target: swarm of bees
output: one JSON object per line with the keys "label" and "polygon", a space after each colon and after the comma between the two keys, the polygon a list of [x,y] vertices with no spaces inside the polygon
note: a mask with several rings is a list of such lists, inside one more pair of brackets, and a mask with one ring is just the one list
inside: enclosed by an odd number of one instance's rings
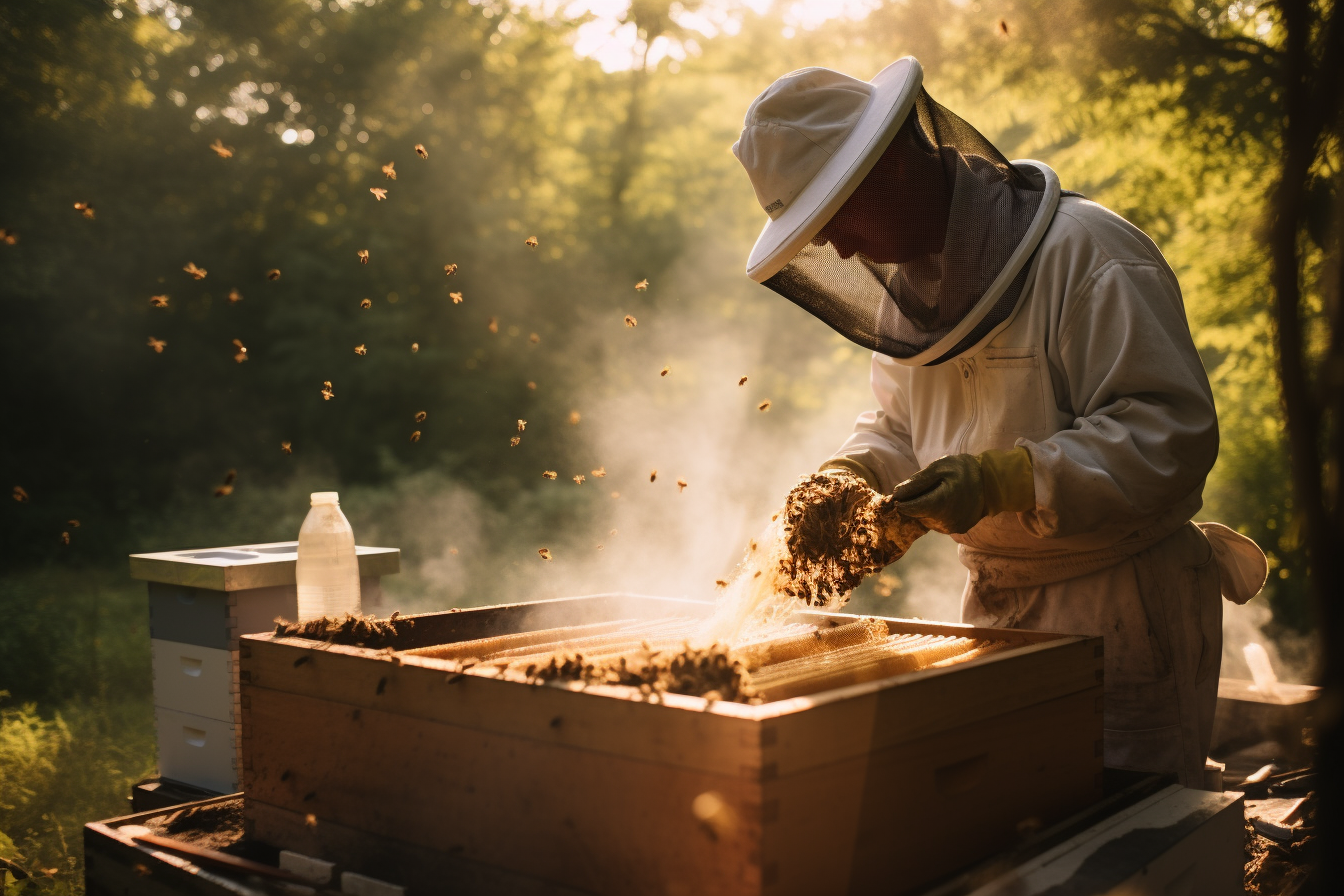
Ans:
{"label": "swarm of bees", "polygon": [[151,296],[149,300],[151,307],[160,308],[164,308],[168,307],[170,298],[167,294]]}
{"label": "swarm of bees", "polygon": [[331,400],[334,396],[334,392],[331,381],[323,381],[323,387],[321,391],[321,394],[324,400]]}
{"label": "swarm of bees", "polygon": [[181,269],[189,274],[192,278],[199,281],[205,278],[208,272],[206,269],[198,267],[194,262],[190,261]]}
{"label": "swarm of bees", "polygon": [[369,264],[369,250],[365,249],[361,249],[356,252],[361,264]]}
{"label": "swarm of bees", "polygon": [[463,293],[459,292],[450,292],[449,295],[450,298],[454,304],[461,304],[463,301]]}
{"label": "swarm of bees", "polygon": [[15,245],[18,241],[18,234],[14,231],[4,228],[0,228],[0,241],[7,245]]}
{"label": "swarm of bees", "polygon": [[550,480],[556,480],[558,476],[556,471],[545,470],[542,474],[543,478]]}
{"label": "swarm of bees", "polygon": [[280,445],[282,453],[286,455],[292,455],[292,445],[290,441],[282,441]]}
{"label": "swarm of bees", "polygon": [[649,283],[648,279],[643,279],[635,284],[635,290],[639,291],[643,291],[647,290]]}
{"label": "swarm of bees", "polygon": [[278,269],[269,269],[266,274],[266,278],[270,281],[276,281],[281,278],[281,271]]}
{"label": "swarm of bees", "polygon": [[388,180],[396,180],[397,175],[394,166],[395,165],[394,161],[390,161],[382,166],[381,170]]}
{"label": "swarm of bees", "polygon": [[22,503],[26,503],[30,500],[29,495],[25,489],[19,485],[14,485],[12,491],[12,498],[17,502]]}
{"label": "swarm of bees", "polygon": [[232,288],[228,294],[227,299],[231,304],[241,301],[243,298],[242,294],[236,288]]}
{"label": "swarm of bees", "polygon": [[232,358],[238,363],[242,363],[248,360],[247,349],[241,340],[234,338],[232,342],[237,351]]}
{"label": "swarm of bees", "polygon": [[219,498],[231,495],[234,489],[234,483],[237,477],[237,470],[231,469],[226,472],[223,483],[214,490],[214,497]]}
{"label": "swarm of bees", "polygon": [[572,478],[576,485],[581,485],[585,480],[585,476],[582,474],[576,474]]}
{"label": "swarm of bees", "polygon": [[421,437],[421,431],[416,430],[411,433],[409,440],[412,443],[418,442]]}
{"label": "swarm of bees", "polygon": [[624,316],[624,322],[627,327],[633,328],[637,326],[637,320],[632,316],[628,314]]}
{"label": "swarm of bees", "polygon": [[425,422],[427,419],[427,412],[422,410],[415,413],[414,416],[414,422],[419,423]]}
{"label": "swarm of bees", "polygon": [[760,402],[757,406],[758,410],[762,412],[765,412],[769,410],[771,406],[771,402],[768,398]]}
{"label": "swarm of bees", "polygon": [[365,344],[362,343],[354,347],[354,351],[356,355],[360,356],[364,356],[368,353]]}
{"label": "swarm of bees", "polygon": [[428,159],[428,153],[425,147],[421,144],[417,143],[414,147],[414,151],[421,159]]}
{"label": "swarm of bees", "polygon": [[387,189],[378,187],[371,187],[370,191],[377,201],[381,201],[387,197],[388,193]]}
{"label": "swarm of bees", "polygon": [[73,205],[74,210],[79,211],[84,218],[91,220],[95,218],[95,211],[94,207],[91,203],[83,201],[76,201]]}
{"label": "swarm of bees", "polygon": [[458,265],[455,263],[451,263],[444,265],[444,271],[446,276],[452,276],[458,269]]}
{"label": "swarm of bees", "polygon": [[541,558],[546,561],[550,561],[552,558],[551,552],[546,548],[543,547],[538,550],[538,553]]}
{"label": "swarm of bees", "polygon": [[228,159],[233,156],[234,152],[232,147],[225,146],[219,138],[216,138],[209,148],[215,152],[221,159]]}
{"label": "swarm of bees", "polygon": [[536,236],[529,236],[525,241],[525,245],[529,248],[534,249],[539,245],[538,240]]}
{"label": "swarm of bees", "polygon": [[157,354],[161,354],[168,343],[151,336],[147,341],[147,345]]}
{"label": "swarm of bees", "polygon": [[371,308],[372,304],[371,299],[365,298],[361,300],[359,307],[362,309],[367,309]]}

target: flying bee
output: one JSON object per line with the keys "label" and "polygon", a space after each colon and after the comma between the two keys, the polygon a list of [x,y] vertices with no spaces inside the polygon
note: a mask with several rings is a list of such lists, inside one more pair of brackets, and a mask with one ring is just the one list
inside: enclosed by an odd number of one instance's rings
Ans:
{"label": "flying bee", "polygon": [[361,249],[356,252],[361,264],[369,264],[369,250],[365,249]]}
{"label": "flying bee", "polygon": [[749,378],[745,375],[743,375],[738,382],[739,387],[745,385]]}
{"label": "flying bee", "polygon": [[683,491],[688,485],[687,481],[683,478],[679,478],[675,481],[678,487],[679,493]]}
{"label": "flying bee", "polygon": [[370,298],[365,298],[361,300],[359,307],[362,309],[367,309],[371,308],[372,303]]}
{"label": "flying bee", "polygon": [[266,277],[269,281],[276,281],[281,278],[281,271],[277,268],[267,270]]}
{"label": "flying bee", "polygon": [[417,353],[419,349],[418,342],[413,342],[410,349],[412,353]]}
{"label": "flying bee", "polygon": [[648,279],[643,279],[635,284],[634,288],[638,291],[643,291],[647,290],[649,283]]}
{"label": "flying bee", "polygon": [[417,143],[414,147],[414,151],[421,159],[428,159],[428,153],[425,147],[421,144]]}
{"label": "flying bee", "polygon": [[526,421],[522,419],[517,419],[517,430],[520,434],[525,431]]}
{"label": "flying bee", "polygon": [[157,339],[151,336],[147,341],[147,345],[156,353],[162,353],[167,344],[166,341]]}
{"label": "flying bee", "polygon": [[543,547],[538,550],[539,555],[543,560],[550,561],[552,558],[551,552],[546,548]]}
{"label": "flying bee", "polygon": [[91,220],[95,218],[95,211],[94,206],[89,202],[78,201],[73,204],[73,209],[79,211],[87,219]]}
{"label": "flying bee", "polygon": [[80,528],[81,524],[78,519],[72,519],[67,521],[67,525],[73,528]]}
{"label": "flying bee", "polygon": [[458,555],[459,551],[456,547],[449,547],[449,553],[454,556]]}
{"label": "flying bee", "polygon": [[237,303],[243,299],[242,295],[236,288],[232,288],[228,294],[227,298],[230,303]]}
{"label": "flying bee", "polygon": [[63,545],[69,545],[71,542],[70,536],[68,531],[62,531],[60,535],[60,540]]}
{"label": "flying bee", "polygon": [[15,245],[18,241],[18,234],[15,232],[6,228],[0,228],[0,241],[4,242],[7,245]]}
{"label": "flying bee", "polygon": [[516,447],[520,444],[521,440],[521,436],[514,436],[510,438],[510,447]]}
{"label": "flying bee", "polygon": [[377,201],[381,201],[387,197],[388,192],[385,188],[375,187],[371,187],[370,191],[374,196]]}
{"label": "flying bee", "polygon": [[238,363],[242,363],[247,360],[248,360],[247,349],[240,339],[233,339],[232,343],[238,350],[233,359]]}
{"label": "flying bee", "polygon": [[529,236],[525,241],[525,245],[531,249],[535,249],[539,245],[538,240],[536,236]]}
{"label": "flying bee", "polygon": [[586,477],[582,474],[576,474],[572,478],[576,485],[580,485],[584,482]]}
{"label": "flying bee", "polygon": [[218,498],[231,495],[234,489],[234,485],[237,475],[236,470],[231,469],[225,473],[224,482],[214,490],[214,497]]}
{"label": "flying bee", "polygon": [[452,276],[458,269],[458,265],[455,263],[449,263],[444,266],[444,271],[446,276]]}
{"label": "flying bee", "polygon": [[658,474],[658,470],[654,469],[650,473],[649,480],[651,483],[655,482]]}
{"label": "flying bee", "polygon": [[381,170],[389,180],[396,180],[397,175],[394,166],[394,161],[391,161],[382,166]]}
{"label": "flying bee", "polygon": [[769,399],[765,399],[757,405],[759,411],[763,412],[767,412],[770,408],[772,403]]}
{"label": "flying bee", "polygon": [[321,391],[321,394],[324,400],[329,400],[334,397],[334,392],[331,381],[323,381],[323,387]]}
{"label": "flying bee", "polygon": [[207,270],[199,267],[193,262],[189,261],[182,270],[188,273],[194,280],[203,280],[207,275]]}
{"label": "flying bee", "polygon": [[496,317],[491,317],[487,325],[487,328],[490,333],[498,333],[498,323]]}
{"label": "flying bee", "polygon": [[541,341],[541,337],[535,332],[529,335],[528,339],[531,344],[537,344]]}
{"label": "flying bee", "polygon": [[633,328],[637,326],[637,319],[630,315],[624,315],[624,322],[627,327]]}
{"label": "flying bee", "polygon": [[164,308],[168,307],[170,296],[166,295],[155,295],[150,297],[149,301],[152,307],[159,308]]}
{"label": "flying bee", "polygon": [[996,28],[998,34],[1003,37],[1009,36],[1010,32],[1009,24],[1004,19],[1000,19],[997,23]]}
{"label": "flying bee", "polygon": [[666,377],[670,372],[670,366],[664,366],[660,372],[660,377]]}
{"label": "flying bee", "polygon": [[424,422],[427,418],[427,412],[423,411],[419,411],[414,414],[414,422],[419,423]]}
{"label": "flying bee", "polygon": [[12,497],[16,502],[25,503],[29,501],[29,495],[23,487],[18,485],[14,485],[12,491]]}
{"label": "flying bee", "polygon": [[715,579],[715,585],[719,588],[726,588],[728,584],[727,580],[719,579]]}
{"label": "flying bee", "polygon": [[527,388],[534,391],[537,387],[535,381],[528,381]]}
{"label": "flying bee", "polygon": [[603,465],[591,471],[591,475],[596,478],[605,478],[607,474]]}
{"label": "flying bee", "polygon": [[411,433],[409,440],[412,443],[418,442],[421,437],[421,431],[416,430]]}
{"label": "flying bee", "polygon": [[234,153],[233,148],[225,146],[219,138],[216,138],[209,148],[215,152],[221,159],[228,159],[232,157]]}
{"label": "flying bee", "polygon": [[581,418],[580,412],[576,410],[572,410],[567,418],[570,425],[576,425],[580,422]]}
{"label": "flying bee", "polygon": [[287,441],[282,441],[280,445],[282,453],[286,455],[292,455],[292,447],[291,442]]}
{"label": "flying bee", "polygon": [[354,347],[354,351],[357,355],[361,356],[365,356],[367,352],[365,344],[360,344]]}
{"label": "flying bee", "polygon": [[463,293],[459,292],[450,292],[449,296],[452,300],[454,304],[461,304],[463,301]]}
{"label": "flying bee", "polygon": [[547,470],[542,473],[543,478],[550,480],[556,480],[558,475],[557,472]]}

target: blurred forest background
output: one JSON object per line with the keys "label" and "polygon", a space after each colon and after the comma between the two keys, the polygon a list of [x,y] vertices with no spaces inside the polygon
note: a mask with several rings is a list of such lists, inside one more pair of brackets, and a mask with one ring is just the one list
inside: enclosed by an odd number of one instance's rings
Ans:
{"label": "blurred forest background", "polygon": [[[820,64],[866,78],[904,53],[922,60],[930,94],[984,132],[1008,157],[1047,161],[1064,183],[1120,213],[1152,235],[1180,276],[1192,327],[1217,397],[1223,441],[1202,514],[1256,538],[1271,558],[1268,592],[1229,616],[1229,647],[1267,637],[1288,678],[1303,679],[1312,659],[1301,537],[1294,517],[1275,366],[1264,223],[1278,149],[1282,25],[1277,5],[1193,0],[810,0],[579,0],[200,0],[30,0],[0,7],[0,296],[4,317],[0,465],[8,498],[0,506],[0,855],[36,872],[39,890],[80,890],[79,824],[124,812],[129,784],[155,771],[146,599],[126,573],[126,553],[294,539],[313,490],[337,489],[360,543],[401,547],[404,572],[384,581],[391,607],[411,611],[618,589],[709,597],[795,478],[826,458],[867,403],[867,355],[741,273],[762,216],[730,148],[750,100],[781,73]],[[955,618],[963,574],[941,537],[930,536],[904,561],[859,591],[855,610]],[[1335,165],[1311,179],[1304,285],[1318,314]],[[1238,674],[1239,651],[1229,648],[1223,674]],[[214,495],[235,470],[232,494]]]}

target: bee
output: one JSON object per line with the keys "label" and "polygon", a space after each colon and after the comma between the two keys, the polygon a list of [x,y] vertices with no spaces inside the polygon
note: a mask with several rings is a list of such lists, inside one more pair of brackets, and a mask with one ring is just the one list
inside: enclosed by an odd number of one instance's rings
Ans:
{"label": "bee", "polygon": [[454,556],[458,555],[458,549],[455,547],[449,547],[449,553]]}
{"label": "bee", "polygon": [[188,273],[194,280],[203,280],[207,275],[207,270],[199,267],[193,262],[189,261],[182,270]]}
{"label": "bee", "polygon": [[670,372],[670,366],[664,366],[660,372],[660,377],[666,377]]}
{"label": "bee", "polygon": [[572,478],[576,485],[581,485],[585,480],[585,476],[582,474],[576,474]]}
{"label": "bee", "polygon": [[528,381],[527,386],[528,390],[535,390],[537,387],[535,381]]}
{"label": "bee", "polygon": [[676,481],[678,487],[679,493],[683,491],[688,485],[687,481],[683,478],[679,477]]}
{"label": "bee", "polygon": [[217,487],[214,491],[214,497],[225,497],[232,494],[237,476],[236,470],[231,469],[226,472],[223,484]]}
{"label": "bee", "polygon": [[415,430],[410,434],[409,441],[412,443],[418,442],[421,437],[421,431]]}
{"label": "bee", "polygon": [[639,291],[643,291],[647,290],[649,283],[648,279],[643,279],[635,284],[635,290]]}
{"label": "bee", "polygon": [[221,159],[228,159],[232,157],[234,152],[233,148],[225,146],[219,138],[216,138],[209,148],[215,152]]}
{"label": "bee", "polygon": [[356,252],[361,264],[369,264],[369,250],[365,249],[361,249]]}
{"label": "bee", "polygon": [[168,307],[170,296],[166,295],[155,295],[150,297],[149,301],[152,307],[160,308],[164,308]]}
{"label": "bee", "polygon": [[421,159],[428,159],[428,153],[423,144],[416,143],[414,147],[414,151]]}
{"label": "bee", "polygon": [[546,548],[543,547],[538,550],[539,555],[543,560],[550,561],[552,558],[551,552]]}
{"label": "bee", "polygon": [[238,350],[233,359],[238,363],[241,363],[248,360],[247,351],[248,351],[244,344],[238,339],[233,339],[232,343]]}
{"label": "bee", "polygon": [[413,342],[410,349],[412,353],[417,353],[419,349],[418,342]]}
{"label": "bee", "polygon": [[0,241],[4,242],[7,245],[15,245],[18,241],[18,234],[15,232],[6,228],[0,228]]}
{"label": "bee", "polygon": [[449,263],[444,266],[444,271],[446,276],[452,276],[458,269],[458,265],[455,263]]}
{"label": "bee", "polygon": [[605,478],[607,474],[603,465],[591,471],[590,471],[592,476],[596,478]]}
{"label": "bee", "polygon": [[521,436],[514,436],[510,438],[510,447],[516,447],[520,444],[521,440]]}
{"label": "bee", "polygon": [[618,530],[613,528],[614,529],[610,530],[609,535],[613,537],[617,535]]}
{"label": "bee", "polygon": [[637,326],[637,319],[630,315],[624,315],[624,322],[627,327],[633,328]]}
{"label": "bee", "polygon": [[78,519],[72,519],[67,521],[67,525],[73,528],[80,528],[81,524]]}
{"label": "bee", "polygon": [[658,474],[658,470],[654,469],[650,471],[649,480],[651,483],[655,482]]}
{"label": "bee", "polygon": [[236,288],[232,288],[228,294],[227,298],[230,303],[237,303],[243,299],[242,295]]}
{"label": "bee", "polygon": [[60,535],[60,540],[63,545],[69,545],[71,542],[70,535],[68,531],[62,531]]}
{"label": "bee", "polygon": [[310,828],[316,828],[318,823],[316,815],[312,813],[306,813],[304,821],[305,825]]}
{"label": "bee", "polygon": [[595,546],[595,550],[602,551],[605,547],[600,543]]}
{"label": "bee", "polygon": [[360,356],[364,356],[368,353],[364,344],[360,344],[356,346],[355,345],[354,350],[355,354]]}
{"label": "bee", "polygon": [[427,418],[427,412],[423,411],[419,411],[414,414],[414,422],[419,423],[424,422]]}
{"label": "bee", "polygon": [[95,211],[94,207],[91,203],[80,201],[73,203],[73,208],[78,211],[87,219],[91,220],[95,218]]}
{"label": "bee", "polygon": [[14,485],[12,491],[12,497],[16,502],[25,503],[30,500],[29,495],[23,487],[18,485]]}
{"label": "bee", "polygon": [[758,545],[756,541],[753,540],[749,542],[749,549],[751,553],[757,550]]}
{"label": "bee", "polygon": [[276,281],[281,278],[281,271],[278,269],[269,269],[266,274],[266,278],[270,281]]}
{"label": "bee", "polygon": [[496,317],[491,317],[488,322],[487,328],[490,333],[498,333],[498,323]]}
{"label": "bee", "polygon": [[449,296],[452,300],[454,304],[461,304],[463,301],[463,293],[459,292],[450,292]]}
{"label": "bee", "polygon": [[321,394],[324,400],[329,400],[334,397],[334,392],[331,381],[323,381],[323,387],[321,391]]}
{"label": "bee", "polygon": [[372,303],[370,298],[365,298],[361,300],[359,307],[362,309],[367,309],[371,308]]}
{"label": "bee", "polygon": [[535,332],[529,335],[528,339],[531,344],[537,344],[541,341],[541,337]]}
{"label": "bee", "polygon": [[282,453],[286,455],[292,455],[292,447],[291,442],[287,441],[282,441],[280,445]]}
{"label": "bee", "polygon": [[719,588],[726,588],[728,585],[728,581],[721,579],[715,579],[715,585]]}
{"label": "bee", "polygon": [[745,385],[748,380],[748,376],[744,375],[738,381],[738,387]]}
{"label": "bee", "polygon": [[771,408],[771,402],[768,398],[760,402],[757,406],[758,410],[762,412],[766,412]]}
{"label": "bee", "polygon": [[391,161],[382,166],[381,170],[385,175],[387,179],[396,180],[397,176],[394,167],[394,161]]}
{"label": "bee", "polygon": [[570,425],[577,425],[581,419],[580,413],[576,410],[572,410],[567,418]]}
{"label": "bee", "polygon": [[388,192],[385,188],[375,187],[371,187],[370,191],[374,196],[377,201],[381,201],[387,197]]}
{"label": "bee", "polygon": [[151,336],[147,341],[147,345],[156,353],[162,353],[167,344],[166,341],[157,339]]}
{"label": "bee", "polygon": [[542,473],[543,478],[550,480],[556,480],[558,475],[557,472],[547,470]]}
{"label": "bee", "polygon": [[517,430],[520,434],[525,431],[526,421],[522,419],[517,419]]}
{"label": "bee", "polygon": [[759,578],[762,574],[763,570],[757,570],[753,576],[753,580],[755,578]]}
{"label": "bee", "polygon": [[536,236],[529,236],[525,241],[525,245],[531,249],[535,249],[539,245],[538,240]]}
{"label": "bee", "polygon": [[1006,20],[1000,19],[997,23],[996,30],[999,35],[1005,37],[1009,36],[1010,32],[1010,28]]}

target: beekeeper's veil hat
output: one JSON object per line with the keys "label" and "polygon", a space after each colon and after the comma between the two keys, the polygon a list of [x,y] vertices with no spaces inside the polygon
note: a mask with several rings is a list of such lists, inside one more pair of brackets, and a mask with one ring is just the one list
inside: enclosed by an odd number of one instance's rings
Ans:
{"label": "beekeeper's veil hat", "polygon": [[[759,203],[770,217],[748,258],[747,274],[807,310],[852,341],[911,365],[936,364],[983,344],[1010,321],[1029,274],[1029,262],[1054,213],[1059,197],[1058,179],[1046,165],[1030,161],[1010,162],[971,126],[932,100],[922,87],[922,68],[913,57],[892,62],[868,83],[825,68],[802,69],[780,78],[751,103],[734,153],[748,172]],[[899,261],[878,261],[858,251],[845,259],[823,230],[870,173],[883,180],[865,185],[865,194],[883,197],[876,225],[926,234],[918,250]],[[912,192],[905,183],[890,180],[891,165],[875,166],[886,151],[923,155],[923,188]]]}

